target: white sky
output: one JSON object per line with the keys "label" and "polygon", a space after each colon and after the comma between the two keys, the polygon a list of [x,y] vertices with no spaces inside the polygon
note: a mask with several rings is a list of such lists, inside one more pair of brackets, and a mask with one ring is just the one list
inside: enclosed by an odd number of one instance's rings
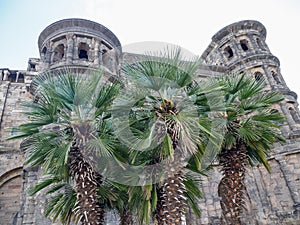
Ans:
{"label": "white sky", "polygon": [[158,41],[171,43],[187,49],[197,55],[201,55],[209,44],[213,35],[225,26],[238,21],[250,19],[259,21],[267,28],[267,43],[273,55],[277,56],[281,63],[281,71],[290,89],[300,95],[300,77],[298,70],[300,47],[299,37],[300,33],[300,0],[250,0],[246,1],[236,0],[136,0],[54,0],[48,1],[44,0],[0,0],[0,38],[1,42],[0,55],[0,68],[7,67],[11,69],[26,69],[29,57],[39,57],[37,42],[39,35],[44,28],[57,20],[74,17],[88,19],[100,23],[110,29],[119,39],[123,46],[137,42],[150,41]]}

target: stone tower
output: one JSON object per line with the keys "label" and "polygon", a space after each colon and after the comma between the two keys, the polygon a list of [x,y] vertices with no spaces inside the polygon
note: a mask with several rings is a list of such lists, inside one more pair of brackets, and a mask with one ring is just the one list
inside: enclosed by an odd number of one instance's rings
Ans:
{"label": "stone tower", "polygon": [[300,120],[296,93],[289,90],[284,80],[280,71],[280,63],[277,57],[271,53],[265,41],[266,37],[266,29],[260,22],[254,21],[241,21],[225,27],[214,35],[211,43],[202,55],[202,57],[208,65],[225,66],[227,71],[235,73],[251,72],[258,81],[262,77],[264,77],[266,81],[266,90],[271,91],[279,91],[285,96],[286,100],[277,108],[287,117],[287,123],[282,128],[283,135],[288,138],[299,136],[300,129],[299,124]]}
{"label": "stone tower", "polygon": [[116,73],[118,66],[121,53],[121,45],[118,39],[109,29],[102,25],[94,22],[82,19],[65,19],[54,23],[45,28],[41,33],[38,40],[38,44],[40,55],[40,66],[41,70],[52,70],[61,67],[68,66],[96,68],[103,66],[109,69],[112,73]]}
{"label": "stone tower", "polygon": [[[289,90],[282,76],[280,69],[280,61],[270,51],[265,41],[266,37],[266,29],[260,22],[247,20],[231,24],[222,29],[212,37],[212,41],[202,55],[202,58],[206,64],[217,66],[223,68],[224,72],[234,73],[236,74],[246,72],[251,73],[258,80],[265,77],[265,91],[279,91],[285,98],[281,104],[274,107],[274,110],[280,111],[287,119],[285,123],[281,124],[281,130],[283,135],[286,139],[286,143],[277,143],[269,159],[272,169],[270,174],[263,168],[259,166],[253,168],[248,171],[246,195],[248,199],[245,212],[244,211],[245,224],[300,224],[300,198],[299,194],[300,186],[300,168],[299,164],[300,158],[300,125],[299,112],[296,93]],[[218,224],[220,212],[219,197],[212,197],[217,195],[218,181],[221,177],[217,165],[203,184],[203,191],[206,197],[203,203],[207,206],[203,208],[204,213],[201,220],[196,224]]]}
{"label": "stone tower", "polygon": [[[48,225],[55,224],[43,217],[43,206],[46,200],[42,193],[34,196],[28,196],[28,189],[35,185],[40,177],[38,168],[28,168],[24,163],[23,153],[19,149],[20,141],[7,142],[6,138],[14,134],[13,128],[24,122],[26,118],[23,113],[22,103],[32,101],[30,94],[30,82],[39,72],[50,71],[67,66],[77,68],[96,68],[103,67],[108,74],[119,75],[120,62],[134,60],[133,54],[122,52],[120,41],[109,29],[98,23],[82,19],[66,19],[54,23],[45,28],[39,36],[38,43],[41,58],[29,58],[27,70],[11,70],[7,68],[0,68],[0,190],[0,225],[16,224],[21,225]],[[300,224],[300,199],[299,195],[300,187],[300,115],[297,100],[297,95],[288,88],[281,73],[279,61],[270,51],[265,41],[266,35],[266,29],[262,24],[256,21],[241,21],[224,27],[212,37],[212,41],[201,57],[206,64],[199,69],[199,79],[228,72],[236,73],[249,72],[258,80],[264,77],[266,91],[280,91],[286,99],[273,109],[283,113],[287,119],[281,126],[281,130],[286,139],[286,143],[276,143],[268,160],[273,170],[269,173],[260,165],[249,169],[247,174],[246,189],[247,202],[244,214],[245,224],[273,225],[278,224]],[[202,209],[202,218],[196,218],[192,214],[188,224],[193,225],[207,224],[218,225],[221,211],[217,189],[221,175],[217,162],[210,172],[210,177],[200,177],[203,181],[202,188],[204,197],[200,200],[199,204]],[[107,217],[107,224],[114,225],[118,224],[117,218]]]}

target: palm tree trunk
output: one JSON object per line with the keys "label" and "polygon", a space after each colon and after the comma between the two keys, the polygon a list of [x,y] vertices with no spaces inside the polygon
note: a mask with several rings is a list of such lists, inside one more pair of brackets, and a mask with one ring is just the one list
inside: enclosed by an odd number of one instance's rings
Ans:
{"label": "palm tree trunk", "polygon": [[222,210],[221,223],[223,225],[241,225],[241,213],[243,209],[244,201],[244,195],[245,183],[244,185],[245,177],[245,172],[247,164],[247,150],[245,146],[241,140],[237,144],[230,149],[222,149],[220,157],[220,163],[222,167],[222,172],[224,176],[221,180],[219,184],[218,191],[219,197],[221,198],[220,202]]}
{"label": "palm tree trunk", "polygon": [[184,176],[182,171],[179,171],[172,176],[169,176],[164,182],[160,189],[160,193],[161,191],[159,202],[160,200],[160,206],[158,214],[156,218],[159,225],[167,224],[168,225],[182,225],[185,220],[186,199],[185,194],[186,191],[185,186],[183,183]]}
{"label": "palm tree trunk", "polygon": [[[174,153],[169,163],[168,168],[166,179],[163,181],[163,185],[160,187],[158,192],[159,194],[158,212],[156,218],[159,225],[167,224],[168,225],[182,225],[185,221],[185,214],[187,205],[185,196],[186,190],[183,180],[185,179],[183,170],[184,166],[184,162],[182,160],[182,155],[180,149],[178,148],[179,138],[179,130],[180,130],[175,121],[168,121],[167,124],[167,132],[170,136],[172,141],[172,146],[174,150]],[[178,110],[172,109],[176,112]]]}
{"label": "palm tree trunk", "polygon": [[128,208],[124,207],[122,213],[120,215],[120,225],[133,225],[133,215],[132,213]]}
{"label": "palm tree trunk", "polygon": [[179,146],[180,136],[180,127],[175,120],[171,119],[169,115],[176,115],[179,113],[174,103],[168,100],[163,100],[162,105],[156,113],[157,117],[165,123],[167,130],[167,134],[170,136],[174,153],[169,157],[171,158],[166,172],[166,178],[163,183],[159,188],[158,193],[158,200],[156,214],[156,218],[158,225],[182,225],[185,221],[185,214],[187,205],[185,196],[186,190],[185,186],[183,182],[185,178],[184,173],[185,162],[183,160],[183,154]]}
{"label": "palm tree trunk", "polygon": [[77,147],[74,143],[70,150],[69,155],[71,160],[70,165],[70,173],[72,177],[75,182],[77,195],[77,201],[76,205],[75,212],[79,221],[84,225],[100,225],[104,224],[104,210],[98,202],[98,197],[97,191],[101,176],[95,172],[93,168],[84,158],[78,146]]}

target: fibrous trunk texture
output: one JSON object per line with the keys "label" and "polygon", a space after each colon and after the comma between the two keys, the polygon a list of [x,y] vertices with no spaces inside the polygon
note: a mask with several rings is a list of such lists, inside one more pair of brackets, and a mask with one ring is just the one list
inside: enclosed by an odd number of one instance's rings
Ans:
{"label": "fibrous trunk texture", "polygon": [[157,221],[159,225],[167,224],[168,225],[182,225],[185,220],[186,199],[185,194],[186,191],[185,186],[183,183],[183,174],[180,170],[179,172],[170,177],[167,178],[162,186],[159,191],[159,202],[160,200],[159,211],[157,217]]}
{"label": "fibrous trunk texture", "polygon": [[124,208],[120,216],[120,225],[133,225],[133,215],[129,209],[125,208]]}
{"label": "fibrous trunk texture", "polygon": [[222,210],[221,223],[223,225],[241,225],[241,214],[243,209],[244,201],[244,195],[245,183],[244,185],[245,177],[245,172],[247,164],[247,150],[244,144],[240,140],[236,145],[229,149],[222,149],[220,160],[220,163],[222,167],[222,171],[223,175],[224,175],[219,184],[218,191],[220,199],[221,198],[220,202]]}
{"label": "fibrous trunk texture", "polygon": [[84,158],[79,148],[75,145],[73,145],[70,150],[69,155],[71,160],[70,165],[70,172],[76,186],[77,198],[75,213],[82,225],[100,225],[104,224],[104,210],[98,202],[98,196],[97,191],[98,185],[100,181],[100,176],[95,172],[93,168]]}
{"label": "fibrous trunk texture", "polygon": [[[179,146],[180,136],[180,128],[174,120],[170,119],[166,119],[167,133],[170,137],[172,142],[172,146],[174,153],[171,157],[169,164],[166,178],[163,182],[158,191],[158,201],[156,217],[157,223],[159,225],[181,225],[185,222],[186,202],[186,198],[185,196],[186,190],[185,186],[183,182],[184,178],[184,165],[182,153]],[[173,115],[177,115],[178,112],[175,106],[172,102],[165,101],[163,105],[160,108],[160,110],[157,114],[159,118],[165,119],[165,114]]]}

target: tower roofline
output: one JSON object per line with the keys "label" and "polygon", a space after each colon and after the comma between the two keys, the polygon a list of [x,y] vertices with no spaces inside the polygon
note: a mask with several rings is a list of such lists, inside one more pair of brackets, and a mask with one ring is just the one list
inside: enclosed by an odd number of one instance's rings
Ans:
{"label": "tower roofline", "polygon": [[225,27],[216,33],[212,38],[213,41],[216,42],[220,41],[223,38],[228,35],[232,33],[235,33],[240,30],[250,30],[248,29],[256,30],[260,33],[263,38],[265,39],[266,35],[266,29],[263,24],[258,21],[252,20],[245,20],[237,22],[236,22]]}
{"label": "tower roofline", "polygon": [[102,37],[106,39],[109,43],[113,45],[113,47],[117,47],[120,48],[121,44],[115,34],[106,27],[98,23],[89,20],[76,18],[71,18],[67,19],[64,19],[53,23],[48,26],[43,30],[39,36],[38,41],[39,50],[41,51],[44,41],[57,35],[64,32],[83,32]]}

